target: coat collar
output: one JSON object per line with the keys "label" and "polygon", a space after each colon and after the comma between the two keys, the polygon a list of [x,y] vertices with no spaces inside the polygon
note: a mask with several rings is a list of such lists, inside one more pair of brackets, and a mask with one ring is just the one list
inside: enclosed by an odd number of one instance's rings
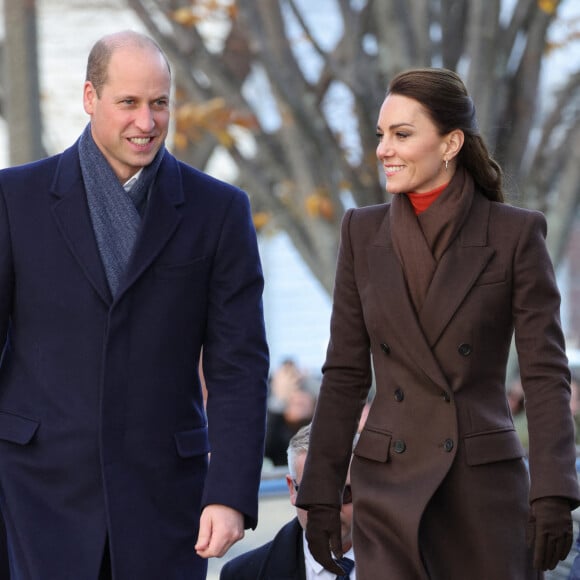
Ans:
{"label": "coat collar", "polygon": [[481,195],[476,194],[467,219],[458,237],[451,245],[440,261],[424,302],[420,318],[415,312],[406,284],[403,271],[392,245],[388,210],[369,249],[368,259],[370,275],[380,307],[398,341],[416,364],[438,387],[449,389],[448,382],[432,350],[442,333],[494,253],[493,249],[488,246],[487,235],[490,210],[490,202]]}
{"label": "coat collar", "polygon": [[[51,189],[53,215],[61,234],[80,267],[100,297],[109,305],[113,302],[96,242],[86,198],[79,161],[78,145],[76,144],[64,151],[60,157]],[[177,160],[167,152],[160,166],[154,192],[150,200],[141,231],[125,278],[119,289],[115,302],[119,301],[127,290],[150,264],[159,253],[170,237],[179,223],[181,216],[177,208],[183,203],[184,197]]]}
{"label": "coat collar", "polygon": [[260,572],[260,578],[266,579],[275,578],[281,580],[305,580],[306,576],[304,560],[303,541],[303,530],[297,517],[282,527],[273,540],[270,549],[270,553],[265,563]]}
{"label": "coat collar", "polygon": [[420,316],[421,325],[430,346],[434,346],[449,322],[480,275],[491,259],[495,252],[488,244],[487,239],[488,225],[491,205],[489,201],[481,195],[476,194],[469,214],[456,243],[451,245],[440,261],[426,296]]}
{"label": "coat collar", "polygon": [[131,286],[159,254],[168,241],[180,222],[182,217],[177,208],[183,203],[184,197],[180,176],[180,172],[177,160],[166,151],[158,172],[153,192],[149,201],[139,237],[136,242],[135,250],[128,265],[127,274],[120,286],[116,300],[120,299],[125,291]]}

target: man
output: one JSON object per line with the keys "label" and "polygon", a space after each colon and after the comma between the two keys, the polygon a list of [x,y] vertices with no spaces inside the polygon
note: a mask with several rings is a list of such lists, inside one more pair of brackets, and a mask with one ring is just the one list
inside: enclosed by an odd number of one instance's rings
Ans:
{"label": "man", "polygon": [[8,557],[6,546],[6,537],[5,533],[4,524],[0,517],[0,580],[9,580]]}
{"label": "man", "polygon": [[[271,542],[237,557],[225,564],[220,573],[220,580],[335,580],[338,576],[326,570],[312,557],[304,537],[307,517],[307,511],[296,508],[297,516],[280,530]],[[303,427],[291,438],[287,452],[289,473],[286,478],[291,504],[295,505],[297,495],[309,446],[310,425]],[[352,544],[352,501],[349,472],[343,496],[343,500],[340,517],[341,521],[342,545],[344,556],[354,563]],[[354,568],[350,574],[338,577],[355,580]],[[346,568],[347,563],[341,565]]]}
{"label": "man", "polygon": [[[83,102],[91,121],[75,145],[56,157],[0,172],[0,349],[4,344],[0,370],[0,510],[6,526],[11,580],[79,580],[113,577],[117,580],[204,580],[208,558],[221,556],[257,522],[257,498],[263,451],[268,357],[262,313],[263,280],[248,198],[243,192],[181,163],[163,148],[168,129],[171,78],[168,63],[160,48],[146,36],[125,30],[102,38],[89,55]],[[204,376],[208,393],[206,418],[198,369],[202,347]]]}

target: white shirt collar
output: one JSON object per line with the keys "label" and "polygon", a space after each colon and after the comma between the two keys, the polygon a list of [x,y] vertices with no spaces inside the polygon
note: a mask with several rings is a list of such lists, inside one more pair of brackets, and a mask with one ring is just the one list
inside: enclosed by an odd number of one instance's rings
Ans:
{"label": "white shirt collar", "polygon": [[[307,580],[336,580],[336,575],[324,569],[322,565],[314,559],[309,549],[307,541],[303,531],[303,548],[305,561],[306,577]],[[353,548],[352,547],[343,555],[355,561]],[[350,580],[356,580],[356,565],[350,575]]]}
{"label": "white shirt collar", "polygon": [[124,188],[126,192],[129,192],[135,183],[139,178],[143,170],[143,168],[141,168],[136,174],[131,177],[123,184],[123,188]]}

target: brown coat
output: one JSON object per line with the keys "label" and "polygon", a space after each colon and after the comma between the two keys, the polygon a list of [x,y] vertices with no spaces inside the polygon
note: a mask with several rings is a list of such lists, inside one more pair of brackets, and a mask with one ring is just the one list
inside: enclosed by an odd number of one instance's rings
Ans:
{"label": "brown coat", "polygon": [[[533,569],[524,536],[530,500],[545,496],[567,496],[575,506],[580,499],[575,468],[574,428],[569,408],[569,374],[559,316],[559,294],[545,245],[546,221],[540,213],[491,202],[477,193],[464,226],[440,261],[427,294],[419,323],[407,291],[404,276],[392,245],[388,204],[352,210],[344,218],[337,270],[329,347],[305,472],[298,497],[298,505],[338,504],[349,461],[352,438],[372,380],[371,359],[377,393],[355,450],[351,473],[354,501],[354,540],[358,580],[528,580],[542,576]],[[528,411],[531,487],[505,394],[505,369],[514,328]]]}

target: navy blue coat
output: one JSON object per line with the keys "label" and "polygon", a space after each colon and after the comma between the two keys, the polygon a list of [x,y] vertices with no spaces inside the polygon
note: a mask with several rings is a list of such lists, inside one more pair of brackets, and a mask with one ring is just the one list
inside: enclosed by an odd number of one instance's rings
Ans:
{"label": "navy blue coat", "polygon": [[303,531],[299,521],[297,517],[281,528],[272,541],[267,543],[260,547],[243,554],[233,559],[224,565],[220,574],[220,580],[306,580],[305,563],[303,547]]}
{"label": "navy blue coat", "polygon": [[[226,504],[244,513],[246,528],[257,524],[257,498],[263,451],[268,356],[262,313],[263,280],[248,198],[242,191],[180,163],[167,152],[161,165],[127,275],[115,300],[110,295],[91,224],[75,145],[58,156],[0,172],[0,345],[5,344],[0,367],[0,508],[6,525],[13,580],[96,578],[107,535],[116,580],[178,580],[205,578],[206,563],[194,553],[201,509],[208,504]],[[198,370],[202,346],[204,373],[208,389],[207,422]]]}

